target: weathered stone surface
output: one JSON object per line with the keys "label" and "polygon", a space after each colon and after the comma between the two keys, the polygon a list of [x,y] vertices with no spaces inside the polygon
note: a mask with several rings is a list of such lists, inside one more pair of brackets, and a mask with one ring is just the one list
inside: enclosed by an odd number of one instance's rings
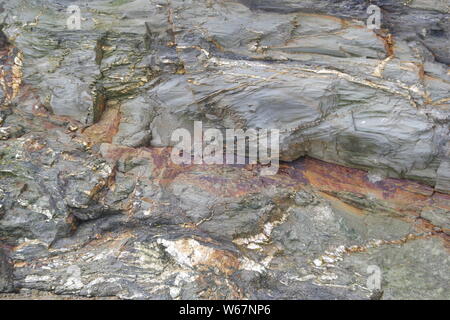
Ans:
{"label": "weathered stone surface", "polygon": [[[441,63],[447,63],[449,27],[445,4],[419,2],[409,7],[394,1],[378,1],[383,11],[386,30],[374,32],[364,28],[364,21],[345,20],[351,18],[365,19],[366,4],[353,1],[336,3],[304,1],[281,1],[274,4],[265,1],[207,2],[172,1],[166,5],[136,1],[117,2],[97,1],[82,9],[84,20],[82,31],[64,31],[66,21],[62,4],[40,1],[46,10],[29,9],[27,3],[8,4],[10,10],[23,9],[10,22],[5,30],[27,57],[24,67],[25,80],[41,90],[41,102],[56,114],[70,116],[87,125],[100,120],[108,100],[132,99],[124,103],[121,110],[123,117],[114,142],[133,147],[171,145],[170,134],[178,126],[186,126],[193,120],[204,120],[209,126],[255,128],[276,128],[282,131],[281,159],[290,161],[305,155],[334,163],[376,171],[386,176],[415,179],[438,187],[440,191],[447,192],[446,163],[450,161],[443,147],[448,141],[449,81],[448,69]],[[315,12],[339,16],[319,15]],[[35,12],[34,22],[29,21]]]}
{"label": "weathered stone surface", "polygon": [[[371,31],[364,27],[368,3],[359,1],[209,1],[96,0],[81,5],[82,30],[66,30],[67,8],[73,1],[22,0],[4,3],[0,18],[5,21],[0,38],[0,242],[0,267],[0,292],[18,291],[20,297],[62,297],[147,299],[450,299],[449,277],[450,191],[449,124],[450,98],[448,6],[442,1],[414,1],[406,6],[398,1],[371,1],[383,7],[383,30]],[[178,128],[192,129],[194,120],[201,120],[206,128],[280,128],[282,166],[276,176],[260,176],[262,165],[175,165],[170,159],[171,133]],[[379,267],[382,277],[381,292],[368,286],[368,266]]]}

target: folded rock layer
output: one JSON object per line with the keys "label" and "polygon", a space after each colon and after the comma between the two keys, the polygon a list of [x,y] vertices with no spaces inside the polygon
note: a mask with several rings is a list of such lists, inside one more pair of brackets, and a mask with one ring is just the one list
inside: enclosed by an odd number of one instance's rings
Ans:
{"label": "folded rock layer", "polygon": [[[82,30],[67,30],[69,1],[19,0],[1,4],[0,63],[0,291],[12,296],[99,297],[137,299],[357,299],[450,298],[449,278],[450,192],[450,141],[449,7],[447,1],[333,1],[97,0],[79,4]],[[260,176],[262,165],[176,165],[170,160],[172,132],[180,127],[193,131],[193,121],[202,121],[204,128],[280,129],[281,168],[275,176]],[[382,7],[382,29],[371,30],[366,27],[367,8],[371,3]],[[374,290],[368,283],[373,265],[381,269],[383,290]]]}

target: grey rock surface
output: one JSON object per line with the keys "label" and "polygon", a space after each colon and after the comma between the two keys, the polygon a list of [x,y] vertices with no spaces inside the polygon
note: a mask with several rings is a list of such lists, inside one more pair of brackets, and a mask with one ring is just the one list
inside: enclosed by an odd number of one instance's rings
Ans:
{"label": "grey rock surface", "polygon": [[444,192],[449,191],[445,169],[449,158],[443,147],[448,141],[449,79],[447,66],[449,25],[446,6],[440,2],[427,4],[421,2],[409,7],[394,1],[379,1],[388,31],[374,31],[364,28],[367,4],[353,1],[334,2],[330,4],[326,1],[280,1],[275,4],[263,1],[207,2],[172,1],[165,5],[142,1],[96,1],[82,7],[84,28],[79,32],[65,30],[64,4],[40,1],[45,10],[30,9],[26,1],[8,5],[20,15],[5,18],[9,23],[5,32],[24,48],[25,59],[24,76],[28,83],[38,85],[44,105],[56,114],[70,116],[89,126],[99,120],[106,107],[105,100],[128,99],[121,111],[124,117],[114,142],[130,146],[170,146],[170,132],[194,120],[202,120],[212,127],[276,128],[282,131],[281,158],[289,162],[305,155],[330,162],[380,172],[386,176],[415,179],[434,186]]}
{"label": "grey rock surface", "polygon": [[[382,30],[368,30],[365,25],[369,1],[326,1],[102,0],[77,3],[81,10],[81,30],[67,30],[67,8],[74,1],[20,0],[2,3],[0,42],[0,269],[0,293],[12,292],[31,298],[44,295],[79,298],[166,299],[440,299],[450,299],[449,275],[450,177],[449,133],[450,128],[449,13],[446,1],[370,1],[383,9]],[[178,128],[192,129],[194,121],[202,121],[205,128],[280,129],[282,164],[278,175],[263,178],[260,165],[176,165],[170,161],[171,133]],[[381,269],[381,291],[369,286],[370,265]]]}

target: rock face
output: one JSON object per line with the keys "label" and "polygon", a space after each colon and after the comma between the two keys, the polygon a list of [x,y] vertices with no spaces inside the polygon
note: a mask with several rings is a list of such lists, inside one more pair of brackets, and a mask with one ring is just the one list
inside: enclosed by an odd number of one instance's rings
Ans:
{"label": "rock face", "polygon": [[[450,72],[449,9],[447,1],[370,1],[382,7],[382,30],[369,30],[366,25],[368,1],[265,1],[97,0],[78,4],[81,11],[81,30],[67,30],[68,8],[74,1],[18,0],[1,4],[0,21],[4,21],[0,37],[0,85],[0,291],[23,295],[50,294],[74,297],[97,297],[137,299],[361,299],[450,298],[449,278],[450,194]],[[260,176],[261,165],[176,165],[170,160],[172,132],[179,127],[192,130],[194,121],[202,121],[204,128],[279,129],[282,164],[277,176]],[[369,285],[374,266],[381,271],[381,289]]]}

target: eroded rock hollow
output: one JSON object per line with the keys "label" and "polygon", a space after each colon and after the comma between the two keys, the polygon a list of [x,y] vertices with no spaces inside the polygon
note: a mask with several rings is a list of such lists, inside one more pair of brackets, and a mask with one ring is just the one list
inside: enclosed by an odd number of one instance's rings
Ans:
{"label": "eroded rock hollow", "polygon": [[[5,297],[42,297],[163,299],[450,299],[450,70],[450,6],[447,0],[320,1],[314,0],[98,0],[88,1],[14,0],[0,4],[0,204],[0,292]],[[178,165],[171,161],[172,133],[180,127],[193,131],[194,121],[201,121],[205,128],[280,129],[280,169],[276,175],[261,176],[261,165]],[[367,28],[368,6],[377,5],[381,11],[381,28]],[[373,268],[379,270],[381,284],[376,289],[371,281]]]}

